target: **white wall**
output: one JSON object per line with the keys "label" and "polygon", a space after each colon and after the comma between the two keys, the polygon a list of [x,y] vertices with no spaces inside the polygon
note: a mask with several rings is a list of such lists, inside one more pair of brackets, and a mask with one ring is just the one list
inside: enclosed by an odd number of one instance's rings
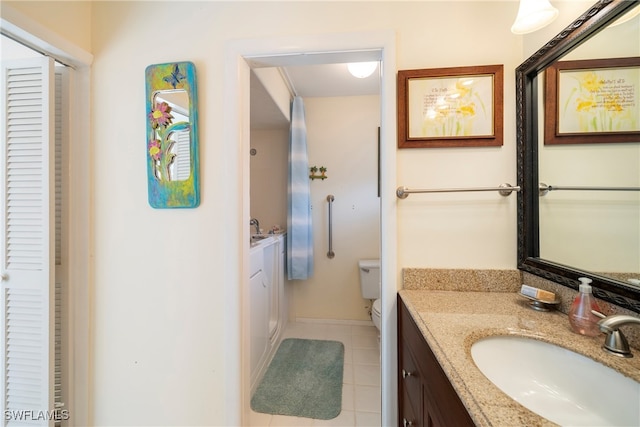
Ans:
{"label": "white wall", "polygon": [[[502,2],[461,4],[453,2],[441,4],[429,13],[409,13],[405,20],[407,27],[400,32],[401,47],[397,66],[402,69],[450,67],[476,65],[504,64],[504,144],[500,147],[417,149],[403,149],[398,152],[398,185],[410,188],[494,187],[504,183],[516,184],[515,95],[515,68],[521,63],[522,38],[510,34],[510,28],[518,5]],[[492,193],[477,193],[416,194],[398,202],[398,267],[471,268],[516,268],[516,194],[507,197]],[[454,9],[463,12],[455,15]]]}
{"label": "white wall", "polygon": [[[515,183],[515,118],[514,69],[523,59],[523,37],[512,35],[509,30],[517,10],[517,3],[500,1],[348,2],[131,2],[94,2],[91,7],[90,43],[84,37],[79,45],[90,45],[94,57],[91,149],[92,227],[88,231],[93,242],[92,329],[93,422],[99,425],[239,425],[240,369],[238,267],[241,250],[239,239],[224,239],[240,233],[228,226],[238,221],[242,207],[227,200],[229,184],[242,178],[230,175],[226,154],[234,150],[224,138],[224,47],[227,40],[391,29],[397,33],[397,65],[399,69],[505,64],[503,148],[407,149],[398,152],[397,185],[415,187],[494,186],[506,181]],[[398,203],[398,267],[516,268],[516,197],[462,194],[441,196],[415,195]],[[202,203],[194,210],[152,210],[147,203],[145,155],[144,68],[151,64],[190,59],[196,66],[199,91]],[[80,37],[65,27],[74,23],[52,13],[50,20],[26,1],[22,8],[63,36]]]}
{"label": "white wall", "polygon": [[3,1],[1,2],[16,10],[24,13],[36,22],[42,23],[49,29],[77,46],[87,52],[91,52],[91,24],[92,2],[88,1],[76,1],[72,2],[64,1]]}

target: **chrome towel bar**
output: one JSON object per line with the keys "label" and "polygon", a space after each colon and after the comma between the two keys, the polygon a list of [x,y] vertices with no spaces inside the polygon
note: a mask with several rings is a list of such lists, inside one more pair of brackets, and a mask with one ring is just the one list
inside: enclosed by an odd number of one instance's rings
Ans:
{"label": "chrome towel bar", "polygon": [[405,187],[398,187],[396,191],[397,198],[403,199],[407,198],[409,194],[416,193],[432,193],[455,192],[468,192],[491,191],[498,191],[501,196],[509,196],[513,191],[517,192],[521,190],[520,186],[513,186],[507,183],[504,183],[497,187],[468,188],[456,188],[434,189],[409,189]]}
{"label": "chrome towel bar", "polygon": [[328,195],[326,199],[328,203],[328,249],[327,256],[330,260],[335,257],[335,254],[332,247],[332,206],[335,199],[333,195]]}
{"label": "chrome towel bar", "polygon": [[581,191],[640,191],[640,187],[605,187],[583,186],[562,186],[548,185],[544,183],[539,183],[539,195],[542,196],[546,195],[550,191],[562,190]]}

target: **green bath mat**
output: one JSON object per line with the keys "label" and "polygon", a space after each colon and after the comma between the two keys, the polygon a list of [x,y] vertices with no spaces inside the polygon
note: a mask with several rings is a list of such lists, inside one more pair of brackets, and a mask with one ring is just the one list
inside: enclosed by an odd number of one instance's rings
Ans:
{"label": "green bath mat", "polygon": [[251,408],[256,412],[327,420],[334,418],[341,412],[342,390],[344,362],[344,345],[336,341],[297,339],[284,339],[280,345],[261,382],[258,386],[251,400]]}

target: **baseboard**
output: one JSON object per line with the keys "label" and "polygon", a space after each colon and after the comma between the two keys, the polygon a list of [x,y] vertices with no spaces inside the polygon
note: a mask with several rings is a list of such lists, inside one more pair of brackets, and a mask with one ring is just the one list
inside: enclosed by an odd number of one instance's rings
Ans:
{"label": "baseboard", "polygon": [[350,326],[375,326],[371,320],[352,320],[330,319],[303,318],[296,318],[294,322],[303,323],[315,323],[330,324]]}

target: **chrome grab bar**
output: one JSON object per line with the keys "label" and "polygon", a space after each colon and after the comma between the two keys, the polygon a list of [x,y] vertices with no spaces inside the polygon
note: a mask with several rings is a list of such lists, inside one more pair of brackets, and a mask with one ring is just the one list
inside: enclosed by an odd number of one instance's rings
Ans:
{"label": "chrome grab bar", "polygon": [[542,196],[546,195],[550,191],[562,190],[581,191],[640,191],[640,187],[605,187],[583,186],[562,186],[548,185],[544,183],[539,183],[539,195]]}
{"label": "chrome grab bar", "polygon": [[503,196],[509,196],[513,191],[517,192],[521,190],[520,186],[513,186],[508,183],[504,183],[497,187],[471,188],[457,188],[435,189],[409,189],[405,187],[398,187],[396,191],[397,198],[406,199],[410,193],[432,193],[455,192],[468,192],[491,191],[498,191]]}
{"label": "chrome grab bar", "polygon": [[326,256],[330,259],[335,258],[335,254],[332,247],[332,205],[335,199],[333,195],[328,195],[326,199],[327,199],[328,203],[328,247],[329,249]]}

